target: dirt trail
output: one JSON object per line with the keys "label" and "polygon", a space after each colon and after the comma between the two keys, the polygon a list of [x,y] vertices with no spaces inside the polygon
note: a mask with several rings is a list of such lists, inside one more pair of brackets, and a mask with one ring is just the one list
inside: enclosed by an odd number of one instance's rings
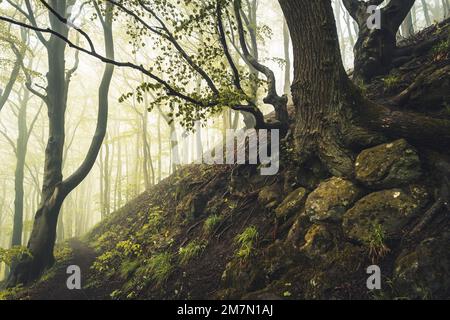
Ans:
{"label": "dirt trail", "polygon": [[[87,282],[87,281],[91,266],[96,256],[94,250],[89,247],[84,243],[77,239],[69,240],[69,246],[73,252],[72,258],[64,262],[64,264],[56,266],[51,275],[47,281],[41,281],[31,287],[22,294],[21,294],[19,298],[37,300],[90,300],[94,298],[95,294],[91,289],[85,289],[84,286]],[[80,267],[81,271],[81,278],[82,290],[68,290],[66,283],[69,276],[66,272],[69,265],[76,265]]]}

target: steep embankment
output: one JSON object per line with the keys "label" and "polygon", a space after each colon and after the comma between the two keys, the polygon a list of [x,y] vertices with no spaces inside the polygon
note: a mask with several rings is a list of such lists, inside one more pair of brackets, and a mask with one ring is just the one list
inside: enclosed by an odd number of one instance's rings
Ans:
{"label": "steep embankment", "polygon": [[[283,142],[282,167],[278,176],[262,177],[255,166],[187,166],[109,217],[80,242],[72,241],[65,248],[55,267],[37,284],[16,294],[16,298],[48,298],[109,299],[128,298],[149,299],[278,298],[294,299],[315,298],[331,299],[374,298],[450,298],[450,245],[448,193],[442,179],[447,163],[444,156],[417,149],[406,141],[393,139],[381,145],[360,151],[355,163],[355,177],[352,181],[330,176],[316,162],[298,168],[290,141]],[[450,118],[448,106],[450,100],[449,25],[442,24],[428,29],[404,44],[411,56],[396,61],[397,67],[387,76],[377,79],[370,86],[361,88],[375,100],[395,100],[399,107]],[[67,293],[65,267],[77,263],[82,269],[84,291]],[[368,291],[366,267],[373,264],[381,266],[382,291]]]}

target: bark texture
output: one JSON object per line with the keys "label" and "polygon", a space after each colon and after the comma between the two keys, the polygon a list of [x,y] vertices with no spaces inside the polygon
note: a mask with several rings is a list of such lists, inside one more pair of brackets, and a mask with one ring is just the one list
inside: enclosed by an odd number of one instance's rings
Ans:
{"label": "bark texture", "polygon": [[410,11],[416,0],[390,0],[388,4],[380,10],[381,21],[380,28],[371,28],[368,22],[371,18],[372,12],[368,10],[370,5],[380,5],[384,0],[373,0],[366,2],[358,0],[342,0],[345,6],[358,25],[359,31],[358,39],[354,47],[355,61],[354,74],[354,78],[363,82],[367,82],[375,77],[386,73],[390,70],[393,59],[396,55],[397,44],[396,39],[397,32]]}

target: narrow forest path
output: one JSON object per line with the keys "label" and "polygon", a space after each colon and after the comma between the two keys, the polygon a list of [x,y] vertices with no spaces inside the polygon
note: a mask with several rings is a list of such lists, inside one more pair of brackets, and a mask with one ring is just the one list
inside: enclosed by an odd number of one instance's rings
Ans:
{"label": "narrow forest path", "polygon": [[[73,239],[69,241],[69,247],[72,251],[72,256],[62,264],[56,265],[53,269],[49,271],[46,281],[40,281],[23,292],[18,298],[21,299],[44,300],[92,300],[97,295],[91,290],[85,288],[90,271],[90,267],[94,261],[96,257],[95,251],[83,242],[77,239]],[[76,265],[80,267],[81,271],[81,280],[82,290],[68,290],[66,281],[71,274],[67,274],[67,268],[71,265]]]}

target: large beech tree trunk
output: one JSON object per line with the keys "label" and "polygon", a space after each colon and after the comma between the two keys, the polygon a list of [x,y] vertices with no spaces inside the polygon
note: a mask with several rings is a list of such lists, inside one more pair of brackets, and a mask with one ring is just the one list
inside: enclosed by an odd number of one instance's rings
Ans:
{"label": "large beech tree trunk", "polygon": [[412,112],[395,111],[365,99],[349,79],[342,65],[335,21],[330,0],[279,0],[290,30],[294,51],[294,81],[292,87],[293,100],[296,107],[295,130],[294,138],[301,162],[305,162],[314,157],[319,159],[329,172],[335,175],[352,177],[354,169],[354,153],[362,148],[383,142],[386,137],[403,137],[418,145],[436,145],[436,136],[440,137],[438,147],[448,151],[450,144],[450,120],[436,119]]}
{"label": "large beech tree trunk", "polygon": [[350,85],[342,63],[336,27],[331,2],[327,0],[279,0],[289,27],[293,44],[294,54],[294,81],[292,87],[292,95],[296,109],[295,140],[301,159],[306,160],[311,156],[318,156],[329,170],[336,175],[351,175],[353,170],[353,157],[346,147],[347,138],[344,134],[349,132],[352,127],[351,122],[351,98],[349,94]]}

